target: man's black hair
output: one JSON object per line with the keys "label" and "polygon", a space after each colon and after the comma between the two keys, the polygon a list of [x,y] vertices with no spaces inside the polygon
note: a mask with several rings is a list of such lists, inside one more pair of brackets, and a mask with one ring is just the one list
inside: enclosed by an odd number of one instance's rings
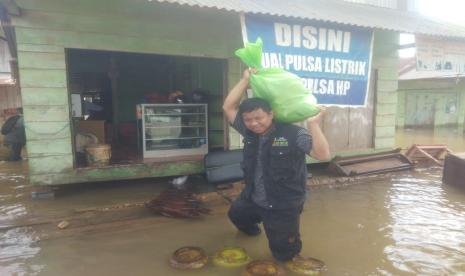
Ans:
{"label": "man's black hair", "polygon": [[260,98],[250,98],[245,100],[240,104],[238,112],[241,116],[244,112],[251,112],[260,109],[262,109],[264,112],[269,113],[272,111],[270,104],[265,100]]}

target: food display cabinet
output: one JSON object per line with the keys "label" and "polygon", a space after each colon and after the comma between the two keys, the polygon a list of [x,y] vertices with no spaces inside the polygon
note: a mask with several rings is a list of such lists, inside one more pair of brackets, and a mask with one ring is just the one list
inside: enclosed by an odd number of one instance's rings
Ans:
{"label": "food display cabinet", "polygon": [[138,112],[141,119],[140,128],[142,150],[144,158],[152,158],[182,156],[200,155],[204,155],[208,153],[208,112],[206,104],[142,104],[138,106]]}

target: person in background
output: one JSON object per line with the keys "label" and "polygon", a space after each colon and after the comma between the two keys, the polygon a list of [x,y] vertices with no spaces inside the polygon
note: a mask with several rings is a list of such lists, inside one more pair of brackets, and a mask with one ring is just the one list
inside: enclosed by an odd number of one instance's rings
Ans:
{"label": "person in background", "polygon": [[243,163],[245,187],[238,198],[231,205],[228,215],[232,223],[242,232],[248,235],[253,236],[260,234],[261,230],[258,224],[262,221],[272,254],[278,261],[288,261],[299,255],[302,247],[299,228],[300,216],[306,196],[306,183],[307,177],[306,158],[307,154],[319,160],[329,160],[330,154],[328,143],[319,126],[324,113],[324,109],[317,115],[306,120],[308,130],[291,124],[283,124],[273,120],[273,113],[268,102],[262,99],[256,98],[247,99],[240,103],[241,99],[249,85],[250,74],[255,72],[255,68],[243,71],[243,77],[233,88],[226,97],[223,107],[227,120],[244,138],[244,159]]}
{"label": "person in background", "polygon": [[17,114],[12,116],[18,116],[15,123],[11,127],[5,135],[4,140],[5,145],[10,148],[11,155],[8,161],[17,161],[21,160],[21,149],[25,146],[26,140],[25,135],[25,131],[22,108],[17,108]]}

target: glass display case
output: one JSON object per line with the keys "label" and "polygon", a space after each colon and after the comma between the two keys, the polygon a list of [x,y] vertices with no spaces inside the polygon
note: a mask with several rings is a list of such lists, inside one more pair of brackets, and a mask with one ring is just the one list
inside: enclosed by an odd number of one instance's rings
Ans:
{"label": "glass display case", "polygon": [[144,158],[151,158],[181,156],[198,155],[204,155],[208,153],[208,131],[207,104],[143,104],[138,106],[138,113],[141,118],[142,138],[142,149]]}

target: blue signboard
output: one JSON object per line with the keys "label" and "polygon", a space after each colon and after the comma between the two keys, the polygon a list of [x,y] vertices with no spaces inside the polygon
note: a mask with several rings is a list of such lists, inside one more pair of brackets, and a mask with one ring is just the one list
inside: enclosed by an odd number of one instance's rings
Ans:
{"label": "blue signboard", "polygon": [[264,68],[282,68],[301,77],[305,86],[315,95],[319,104],[326,105],[351,106],[365,106],[368,92],[372,43],[372,33],[370,29],[318,21],[286,18],[276,18],[268,16],[250,15],[242,15],[242,25],[244,41],[255,42],[259,36],[263,41],[263,48],[262,63]]}

